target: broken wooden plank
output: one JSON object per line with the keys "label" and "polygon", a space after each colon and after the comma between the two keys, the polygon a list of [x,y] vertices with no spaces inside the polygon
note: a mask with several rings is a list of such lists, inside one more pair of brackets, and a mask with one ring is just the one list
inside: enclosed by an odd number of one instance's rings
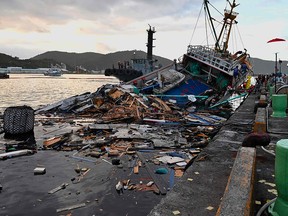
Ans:
{"label": "broken wooden plank", "polygon": [[70,184],[66,183],[64,183],[59,186],[49,191],[48,190],[48,194],[53,194],[60,190],[64,189]]}
{"label": "broken wooden plank", "polygon": [[85,203],[80,203],[82,204],[77,204],[67,207],[61,208],[56,210],[57,213],[64,211],[67,211],[83,207],[87,206],[86,205]]}

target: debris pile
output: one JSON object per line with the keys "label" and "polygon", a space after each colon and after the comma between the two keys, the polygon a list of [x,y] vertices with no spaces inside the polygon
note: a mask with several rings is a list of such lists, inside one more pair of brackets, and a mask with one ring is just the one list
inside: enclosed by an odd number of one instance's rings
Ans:
{"label": "debris pile", "polygon": [[[129,88],[116,85],[104,85],[95,92],[77,95],[55,103],[41,107],[35,111],[35,125],[37,129],[37,134],[41,135],[42,143],[37,142],[37,151],[41,150],[45,151],[49,150],[66,151],[72,152],[69,156],[77,161],[83,161],[91,163],[106,163],[111,167],[112,183],[119,194],[123,194],[125,190],[148,191],[165,195],[177,179],[181,177],[187,168],[192,165],[194,160],[206,160],[209,155],[199,156],[201,149],[205,147],[217,132],[226,118],[219,116],[215,110],[196,109],[195,104],[191,103],[186,107],[180,107],[172,100],[164,100],[154,95],[147,95],[139,94],[133,87]],[[26,149],[27,145],[20,145],[14,142],[6,143],[6,151],[22,150]],[[79,182],[91,169],[81,170],[78,166],[77,171],[78,176],[71,180],[74,184]],[[35,175],[46,174],[46,169],[39,167],[33,171]],[[67,182],[50,191],[51,194],[66,188]],[[7,159],[9,155],[3,154],[1,159]],[[138,176],[147,176],[142,179]]]}

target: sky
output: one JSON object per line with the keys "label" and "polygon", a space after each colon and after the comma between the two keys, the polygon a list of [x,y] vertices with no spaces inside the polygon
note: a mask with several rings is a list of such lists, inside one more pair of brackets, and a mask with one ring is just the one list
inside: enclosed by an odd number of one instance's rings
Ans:
{"label": "sky", "polygon": [[[155,28],[153,54],[173,60],[181,57],[186,52],[188,44],[202,45],[215,43],[211,40],[206,40],[204,13],[201,9],[203,1],[198,0],[68,0],[0,0],[1,15],[0,22],[0,52],[22,59],[27,59],[48,51],[60,51],[80,53],[91,52],[104,54],[127,50],[141,50],[147,52],[147,30],[150,26]],[[232,53],[245,48],[251,57],[274,61],[276,57],[282,60],[288,60],[288,8],[285,0],[238,0],[239,5],[235,9],[239,14],[237,18],[238,23],[230,38],[232,43],[228,49]],[[214,19],[221,21],[221,16],[213,7],[222,13],[227,4],[227,0],[208,0],[213,5],[210,10]],[[266,43],[272,38],[282,38],[287,41],[282,42]]]}

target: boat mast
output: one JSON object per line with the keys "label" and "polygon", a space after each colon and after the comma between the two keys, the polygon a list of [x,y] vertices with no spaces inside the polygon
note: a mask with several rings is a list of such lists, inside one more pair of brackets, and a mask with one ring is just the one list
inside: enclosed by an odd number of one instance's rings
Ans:
{"label": "boat mast", "polygon": [[[235,3],[235,0],[233,0],[233,4],[232,2],[231,4],[229,0],[227,0],[231,8],[230,10],[224,10],[224,22],[222,28],[218,37],[216,41],[215,48],[217,50],[223,53],[226,53],[227,51],[230,34],[232,29],[232,25],[234,22],[237,23],[235,20],[238,14],[238,13],[233,11],[233,9],[239,5]],[[222,41],[222,46],[219,46],[220,42],[221,39]]]}
{"label": "boat mast", "polygon": [[156,40],[154,39],[153,38],[153,34],[156,32],[154,26],[151,30],[151,26],[148,24],[149,25],[149,29],[147,29],[148,35],[148,41],[146,45],[147,47],[147,59],[150,64],[152,64],[153,60],[153,55],[152,50],[154,46],[153,45],[153,40]]}
{"label": "boat mast", "polygon": [[[209,1],[208,0],[204,0],[204,9],[207,10],[208,16],[213,32],[215,39],[217,39],[217,34],[215,29],[214,24],[213,22],[214,18],[212,18],[208,5]],[[220,49],[220,46],[218,42],[216,42],[215,47],[215,49]]]}

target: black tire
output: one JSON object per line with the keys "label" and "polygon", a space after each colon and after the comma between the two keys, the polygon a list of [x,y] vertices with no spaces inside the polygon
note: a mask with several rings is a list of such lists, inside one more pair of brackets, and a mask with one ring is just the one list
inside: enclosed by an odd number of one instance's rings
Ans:
{"label": "black tire", "polygon": [[15,135],[28,133],[33,131],[34,129],[34,111],[31,107],[27,106],[16,106],[14,107],[8,107],[4,112],[4,122],[3,129],[4,127],[4,132],[10,135]]}

